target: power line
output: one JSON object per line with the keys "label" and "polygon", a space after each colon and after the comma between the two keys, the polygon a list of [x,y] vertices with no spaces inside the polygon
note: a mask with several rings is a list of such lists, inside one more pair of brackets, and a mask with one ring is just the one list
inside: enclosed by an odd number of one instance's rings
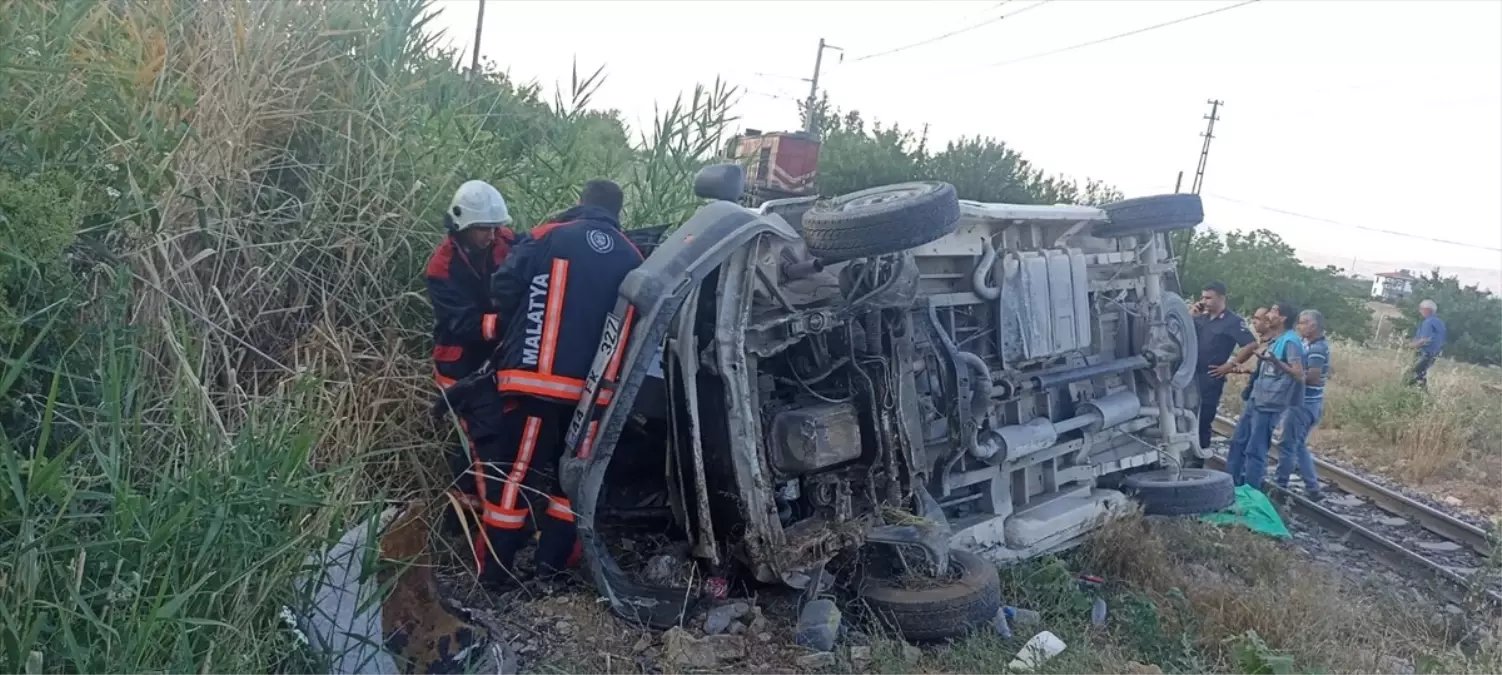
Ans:
{"label": "power line", "polygon": [[1239,3],[1153,25],[1098,39],[1065,47],[998,62],[979,67],[982,69],[998,67],[1058,54],[1100,44],[1205,17],[1253,4],[1260,0],[1245,0]]}
{"label": "power line", "polygon": [[[1041,0],[1036,3],[1010,13],[997,16],[985,21],[913,43],[866,55],[851,59],[849,63],[852,64],[879,57],[897,53],[948,39],[1018,15],[1052,1],[1053,0]],[[1004,0],[991,8],[992,9],[1005,5],[1008,1]]]}
{"label": "power line", "polygon": [[1445,244],[1498,252],[1502,252],[1502,248],[1437,238],[1378,228],[1313,216],[1283,209],[1258,204],[1220,195],[1206,194],[1207,196],[1224,201],[1280,214],[1313,221],[1355,228],[1361,230]]}

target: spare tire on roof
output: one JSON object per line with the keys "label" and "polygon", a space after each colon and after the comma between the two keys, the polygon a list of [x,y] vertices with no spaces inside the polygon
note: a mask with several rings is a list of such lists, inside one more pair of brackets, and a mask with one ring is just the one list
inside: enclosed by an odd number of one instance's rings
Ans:
{"label": "spare tire on roof", "polygon": [[926,181],[882,186],[839,196],[816,204],[802,216],[802,235],[809,252],[816,257],[831,262],[896,253],[936,240],[954,231],[960,216],[958,199],[953,185],[944,182]]}
{"label": "spare tire on roof", "polygon": [[1119,201],[1101,207],[1109,218],[1108,222],[1099,224],[1092,229],[1091,234],[1096,237],[1109,238],[1140,235],[1192,228],[1203,222],[1204,216],[1202,200],[1198,194],[1170,194],[1141,197]]}

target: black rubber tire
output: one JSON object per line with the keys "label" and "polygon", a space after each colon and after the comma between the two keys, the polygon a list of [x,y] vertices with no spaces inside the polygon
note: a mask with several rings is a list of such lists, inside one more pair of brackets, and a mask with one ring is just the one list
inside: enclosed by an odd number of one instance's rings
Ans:
{"label": "black rubber tire", "polygon": [[886,622],[908,641],[919,642],[940,641],[964,636],[976,629],[990,625],[1001,605],[1000,584],[996,566],[968,551],[951,550],[951,564],[959,566],[961,574],[955,583],[943,587],[915,590],[900,588],[882,579],[871,577],[863,578],[859,586],[859,594],[875,618]]}
{"label": "black rubber tire", "polygon": [[1169,194],[1134,198],[1112,203],[1101,207],[1109,217],[1109,222],[1095,226],[1091,234],[1096,237],[1109,238],[1164,232],[1192,228],[1204,222],[1203,202],[1198,194]]}
{"label": "black rubber tire", "polygon": [[1129,475],[1123,480],[1122,489],[1139,501],[1148,515],[1176,516],[1183,515],[1201,515],[1221,511],[1231,506],[1235,500],[1235,489],[1232,477],[1227,473],[1205,469],[1183,468],[1178,481],[1172,481],[1170,470],[1156,470]]}
{"label": "black rubber tire", "polygon": [[953,185],[941,182],[913,182],[878,187],[843,195],[816,204],[802,216],[802,235],[809,252],[820,259],[835,262],[900,252],[938,239],[954,231],[960,217],[959,204]]}

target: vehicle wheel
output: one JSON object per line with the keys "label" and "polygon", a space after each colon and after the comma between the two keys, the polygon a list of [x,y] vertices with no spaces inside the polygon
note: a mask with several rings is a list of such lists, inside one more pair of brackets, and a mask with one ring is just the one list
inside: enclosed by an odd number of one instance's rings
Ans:
{"label": "vehicle wheel", "polygon": [[959,205],[953,185],[941,182],[913,182],[873,188],[839,196],[816,204],[802,216],[802,235],[810,254],[827,261],[840,261],[899,252],[936,240],[954,231],[959,219]]}
{"label": "vehicle wheel", "polygon": [[1169,194],[1128,199],[1102,206],[1110,221],[1097,226],[1091,231],[1094,237],[1111,238],[1163,232],[1196,227],[1204,220],[1203,204],[1198,194]]}
{"label": "vehicle wheel", "polygon": [[861,580],[859,594],[874,615],[894,627],[904,639],[911,641],[936,641],[964,636],[975,628],[988,625],[994,618],[1001,604],[1000,584],[996,567],[975,554],[966,551],[952,550],[950,556],[951,567],[958,575],[954,581],[940,586],[918,589],[905,588],[888,579],[871,576]]}
{"label": "vehicle wheel", "polygon": [[1235,489],[1232,477],[1227,473],[1205,469],[1184,468],[1176,481],[1170,470],[1157,470],[1128,475],[1123,482],[1123,490],[1137,499],[1143,505],[1145,514],[1170,516],[1183,515],[1201,515],[1221,511],[1231,506],[1235,500]]}
{"label": "vehicle wheel", "polygon": [[1165,323],[1170,327],[1170,334],[1178,344],[1180,349],[1180,364],[1173,374],[1170,383],[1173,388],[1182,390],[1191,386],[1195,380],[1195,368],[1198,358],[1198,346],[1193,319],[1183,298],[1174,293],[1163,293],[1162,308],[1165,314]]}

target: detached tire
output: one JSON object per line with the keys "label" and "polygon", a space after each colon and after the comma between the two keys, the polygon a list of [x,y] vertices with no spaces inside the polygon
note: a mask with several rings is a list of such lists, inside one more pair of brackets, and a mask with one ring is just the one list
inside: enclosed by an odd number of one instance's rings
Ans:
{"label": "detached tire", "polygon": [[951,566],[959,568],[960,576],[955,582],[935,588],[913,589],[900,588],[889,580],[872,577],[863,578],[860,588],[860,595],[876,618],[888,622],[906,640],[917,642],[931,642],[961,637],[980,627],[987,626],[994,618],[1001,604],[1000,584],[996,567],[975,554],[953,549],[950,553]]}
{"label": "detached tire", "polygon": [[1109,222],[1095,227],[1091,234],[1096,237],[1109,238],[1157,233],[1192,228],[1204,221],[1203,205],[1200,196],[1195,194],[1170,194],[1135,198],[1108,204],[1102,207],[1109,218]]}
{"label": "detached tire", "polygon": [[1201,515],[1221,511],[1231,506],[1235,500],[1235,489],[1232,477],[1227,473],[1205,469],[1183,468],[1180,472],[1179,479],[1175,481],[1170,470],[1157,470],[1129,475],[1122,481],[1123,490],[1137,499],[1143,505],[1145,514],[1166,516]]}
{"label": "detached tire", "polygon": [[802,235],[809,252],[820,259],[835,262],[900,252],[938,239],[954,231],[959,219],[959,204],[953,185],[942,182],[913,182],[878,187],[843,195],[816,204],[802,216]]}

